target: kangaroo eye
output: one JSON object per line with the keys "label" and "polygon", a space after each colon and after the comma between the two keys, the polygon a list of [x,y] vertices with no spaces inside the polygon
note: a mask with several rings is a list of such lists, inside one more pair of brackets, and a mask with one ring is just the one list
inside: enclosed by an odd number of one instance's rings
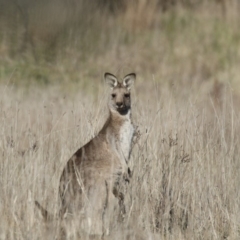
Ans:
{"label": "kangaroo eye", "polygon": [[116,94],[112,94],[112,98],[115,98],[116,96]]}
{"label": "kangaroo eye", "polygon": [[124,94],[125,97],[128,98],[130,97],[130,94]]}

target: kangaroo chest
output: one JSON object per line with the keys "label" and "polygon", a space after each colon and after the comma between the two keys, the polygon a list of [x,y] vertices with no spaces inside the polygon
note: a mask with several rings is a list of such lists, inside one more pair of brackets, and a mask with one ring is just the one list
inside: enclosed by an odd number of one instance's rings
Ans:
{"label": "kangaroo chest", "polygon": [[124,121],[120,129],[119,136],[119,140],[120,146],[119,146],[121,154],[123,154],[125,161],[128,161],[131,150],[132,139],[133,137],[134,132],[134,128],[132,124],[130,119]]}

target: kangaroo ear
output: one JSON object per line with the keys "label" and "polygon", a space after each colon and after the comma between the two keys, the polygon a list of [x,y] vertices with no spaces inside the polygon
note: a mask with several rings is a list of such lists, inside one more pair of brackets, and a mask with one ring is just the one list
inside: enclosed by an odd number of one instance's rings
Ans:
{"label": "kangaroo ear", "polygon": [[117,76],[112,75],[114,74],[109,73],[105,73],[104,76],[105,82],[112,88],[116,87],[118,83],[118,81],[116,77]]}
{"label": "kangaroo ear", "polygon": [[123,80],[123,84],[129,91],[131,88],[131,87],[136,79],[136,75],[135,73],[131,73],[127,75],[126,75]]}

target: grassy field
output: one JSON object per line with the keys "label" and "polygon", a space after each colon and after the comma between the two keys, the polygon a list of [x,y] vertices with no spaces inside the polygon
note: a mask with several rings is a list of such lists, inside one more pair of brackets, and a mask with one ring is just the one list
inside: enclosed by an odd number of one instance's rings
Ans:
{"label": "grassy field", "polygon": [[[90,239],[79,227],[82,223],[77,219],[67,222],[52,221],[46,225],[34,205],[36,199],[54,215],[58,210],[58,185],[61,172],[67,160],[77,149],[97,134],[107,117],[106,94],[103,79],[103,72],[108,71],[121,77],[130,72],[136,71],[137,79],[132,96],[133,100],[132,107],[134,123],[138,126],[140,137],[133,150],[130,163],[134,173],[130,183],[125,187],[127,212],[125,222],[120,224],[113,219],[111,232],[107,239],[240,239],[240,233],[240,160],[240,123],[239,116],[240,92],[240,24],[239,9],[233,0],[224,10],[214,3],[204,4],[196,9],[188,9],[178,6],[165,12],[159,11],[152,5],[145,5],[143,0],[137,7],[129,5],[127,9],[115,16],[96,12],[92,18],[88,15],[79,22],[71,21],[71,27],[59,27],[58,34],[50,47],[48,44],[52,38],[48,26],[43,34],[37,20],[29,22],[29,30],[33,26],[35,32],[30,31],[34,46],[29,45],[22,51],[22,28],[16,26],[12,23],[0,33],[0,193],[0,239],[53,239],[60,234],[61,227],[66,229],[66,239]],[[63,26],[56,20],[50,26],[57,30],[57,26]],[[47,42],[41,35],[47,36]]]}

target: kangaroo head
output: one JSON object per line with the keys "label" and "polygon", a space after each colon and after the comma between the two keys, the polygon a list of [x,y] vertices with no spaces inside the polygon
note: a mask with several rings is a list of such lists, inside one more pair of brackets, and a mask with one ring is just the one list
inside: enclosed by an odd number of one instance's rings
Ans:
{"label": "kangaroo head", "polygon": [[127,75],[124,77],[122,82],[118,81],[117,77],[112,74],[108,73],[105,73],[104,76],[106,83],[110,86],[111,90],[111,94],[110,98],[109,105],[111,111],[116,111],[122,115],[124,115],[128,113],[128,111],[131,107],[131,99],[130,90],[136,78],[136,74],[135,73],[131,73]]}

